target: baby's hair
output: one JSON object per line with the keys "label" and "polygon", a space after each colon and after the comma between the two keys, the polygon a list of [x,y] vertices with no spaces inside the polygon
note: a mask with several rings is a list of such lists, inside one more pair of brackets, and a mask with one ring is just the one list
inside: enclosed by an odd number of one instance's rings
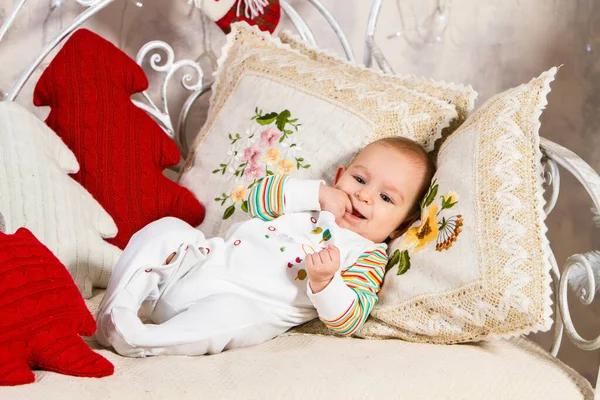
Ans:
{"label": "baby's hair", "polygon": [[[423,165],[425,171],[419,190],[417,201],[413,207],[409,212],[407,217],[400,227],[400,229],[406,229],[419,218],[420,208],[420,201],[426,194],[435,172],[435,166],[432,159],[424,148],[416,142],[410,139],[402,137],[388,137],[376,141],[369,144],[382,144],[391,147],[408,156],[414,161]],[[360,150],[350,163],[351,164],[360,152]]]}

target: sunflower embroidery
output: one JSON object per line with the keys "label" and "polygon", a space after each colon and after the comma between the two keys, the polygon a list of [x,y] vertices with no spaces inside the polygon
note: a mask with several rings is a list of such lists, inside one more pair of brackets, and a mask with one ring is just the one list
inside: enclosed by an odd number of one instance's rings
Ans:
{"label": "sunflower embroidery", "polygon": [[438,235],[438,223],[436,219],[438,211],[438,206],[434,203],[427,209],[423,210],[421,219],[421,223],[418,227],[414,227],[408,230],[404,239],[400,247],[405,250],[411,249],[415,253],[422,250],[430,243],[436,239]]}
{"label": "sunflower embroidery", "polygon": [[[410,256],[428,247],[431,243],[435,241],[435,250],[439,252],[449,250],[456,241],[462,230],[464,222],[463,216],[460,214],[448,216],[440,216],[444,211],[452,208],[459,202],[459,196],[455,191],[450,191],[438,198],[439,185],[435,179],[420,204],[421,212],[420,224],[409,229],[405,234],[397,249],[390,258],[387,266],[386,271],[391,269],[398,265],[397,275],[401,275],[407,272],[410,268]],[[437,197],[441,202],[441,207],[435,201]]]}

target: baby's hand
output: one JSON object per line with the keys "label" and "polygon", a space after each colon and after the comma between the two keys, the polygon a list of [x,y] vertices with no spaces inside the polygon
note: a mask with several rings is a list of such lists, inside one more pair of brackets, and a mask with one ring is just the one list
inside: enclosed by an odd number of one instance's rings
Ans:
{"label": "baby's hand", "polygon": [[343,217],[347,210],[350,214],[352,211],[352,205],[349,196],[341,190],[332,187],[321,185],[319,191],[319,202],[322,210],[331,212],[335,217],[336,222]]}
{"label": "baby's hand", "polygon": [[340,252],[338,248],[332,245],[330,245],[319,252],[307,255],[305,262],[307,272],[309,279],[311,290],[315,294],[321,291],[330,283],[340,266]]}

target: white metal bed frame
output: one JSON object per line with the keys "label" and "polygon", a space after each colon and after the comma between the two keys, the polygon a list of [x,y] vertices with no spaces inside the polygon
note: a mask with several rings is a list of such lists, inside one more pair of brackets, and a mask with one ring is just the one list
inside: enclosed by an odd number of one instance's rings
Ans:
{"label": "white metal bed frame", "polygon": [[[152,41],[142,46],[135,60],[141,66],[147,58],[153,70],[164,74],[161,90],[161,101],[160,108],[145,91],[141,100],[133,100],[135,104],[150,114],[179,146],[184,159],[189,150],[187,142],[184,138],[186,123],[191,107],[201,96],[209,91],[212,84],[211,80],[205,79],[203,72],[197,62],[184,59],[176,61],[175,54],[171,46],[161,41]],[[600,276],[596,276],[588,258],[583,254],[577,254],[568,258],[562,276],[555,258],[550,250],[552,268],[553,288],[556,298],[554,305],[555,319],[554,338],[550,352],[555,358],[560,348],[564,331],[572,342],[582,350],[593,351],[600,349],[600,335],[592,340],[583,339],[573,325],[569,311],[567,295],[569,274],[575,267],[584,268],[587,275],[587,286],[578,294],[581,302],[586,305],[592,304],[595,296],[596,281]],[[591,198],[596,210],[600,210],[600,177],[590,166],[573,152],[542,137],[541,148],[544,155],[544,179],[548,200],[544,210],[548,215],[555,206],[559,194],[560,176],[558,165],[562,167],[572,174],[584,187]],[[86,9],[76,17],[74,21],[45,46],[37,57],[24,72],[4,100],[14,101],[27,81],[49,53],[88,19],[116,0],[75,0]],[[365,37],[364,65],[371,67],[374,59],[380,69],[387,73],[394,73],[391,66],[375,42],[375,32],[383,0],[373,0]],[[167,98],[167,89],[175,73],[184,67],[193,71],[184,74],[180,82],[185,89],[190,92],[177,117],[172,116],[169,111]],[[319,0],[306,0],[321,13],[338,38],[348,60],[355,62],[353,53],[346,36],[336,20]],[[302,39],[313,45],[317,44],[313,34],[303,19],[286,0],[280,0],[283,13],[288,17]],[[20,0],[0,27],[0,41],[1,41],[27,0]],[[600,400],[600,372],[596,386],[595,400]],[[167,56],[164,61],[160,52]]]}

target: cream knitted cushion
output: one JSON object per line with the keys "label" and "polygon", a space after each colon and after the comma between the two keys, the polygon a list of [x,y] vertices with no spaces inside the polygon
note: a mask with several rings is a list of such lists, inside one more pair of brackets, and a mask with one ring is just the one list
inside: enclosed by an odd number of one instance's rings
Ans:
{"label": "cream knitted cushion", "polygon": [[[443,131],[443,135],[449,135],[463,123],[474,108],[474,104],[477,94],[471,86],[467,86],[411,76],[404,76],[385,74],[379,71],[380,79],[393,87],[401,87],[411,89],[451,103],[455,106],[458,114],[449,127]],[[295,35],[289,32],[281,32],[279,35],[280,40],[312,59],[331,66],[337,68],[343,69],[346,73],[361,73],[362,69],[356,67],[346,60],[334,54],[316,47],[312,46]]]}
{"label": "cream knitted cushion", "polygon": [[546,95],[557,70],[553,68],[528,83],[500,94],[490,99],[465,122],[444,144],[440,150],[438,170],[428,196],[422,204],[422,218],[406,235],[391,244],[389,253],[393,255],[380,296],[380,302],[373,314],[374,319],[360,333],[368,337],[399,337],[414,341],[445,343],[463,342],[487,338],[512,336],[551,328],[551,303],[549,245],[546,237],[539,130],[539,117],[547,102]]}
{"label": "cream knitted cushion", "polygon": [[232,222],[247,218],[244,198],[257,180],[268,174],[291,173],[299,177],[332,179],[336,166],[348,161],[360,147],[382,137],[401,135],[415,140],[431,150],[435,140],[457,115],[455,107],[449,103],[401,86],[393,87],[378,73],[355,66],[353,73],[313,60],[254,27],[243,24],[234,24],[220,60],[207,121],[196,140],[181,177],[181,183],[192,191],[206,207],[206,217],[201,229],[209,236],[224,234]]}
{"label": "cream knitted cushion", "polygon": [[26,109],[12,102],[0,102],[0,191],[0,211],[4,216],[7,233],[13,233],[20,227],[26,227],[64,263],[84,297],[89,298],[92,293],[92,286],[107,287],[112,268],[120,254],[119,249],[102,240],[116,235],[117,229],[112,219],[84,188],[67,175],[78,171],[79,166],[72,152],[46,125]]}
{"label": "cream knitted cushion", "polygon": [[[404,235],[391,243],[388,251],[391,256],[378,304],[357,336],[371,338],[399,338],[411,341],[444,344],[518,335],[550,328],[552,324],[549,249],[544,221],[541,156],[539,145],[539,117],[546,104],[546,95],[556,72],[554,68],[529,82],[491,98],[470,117],[440,148],[438,169],[429,192],[422,203],[422,218]],[[330,334],[320,321],[315,320],[295,329],[296,332]]]}

